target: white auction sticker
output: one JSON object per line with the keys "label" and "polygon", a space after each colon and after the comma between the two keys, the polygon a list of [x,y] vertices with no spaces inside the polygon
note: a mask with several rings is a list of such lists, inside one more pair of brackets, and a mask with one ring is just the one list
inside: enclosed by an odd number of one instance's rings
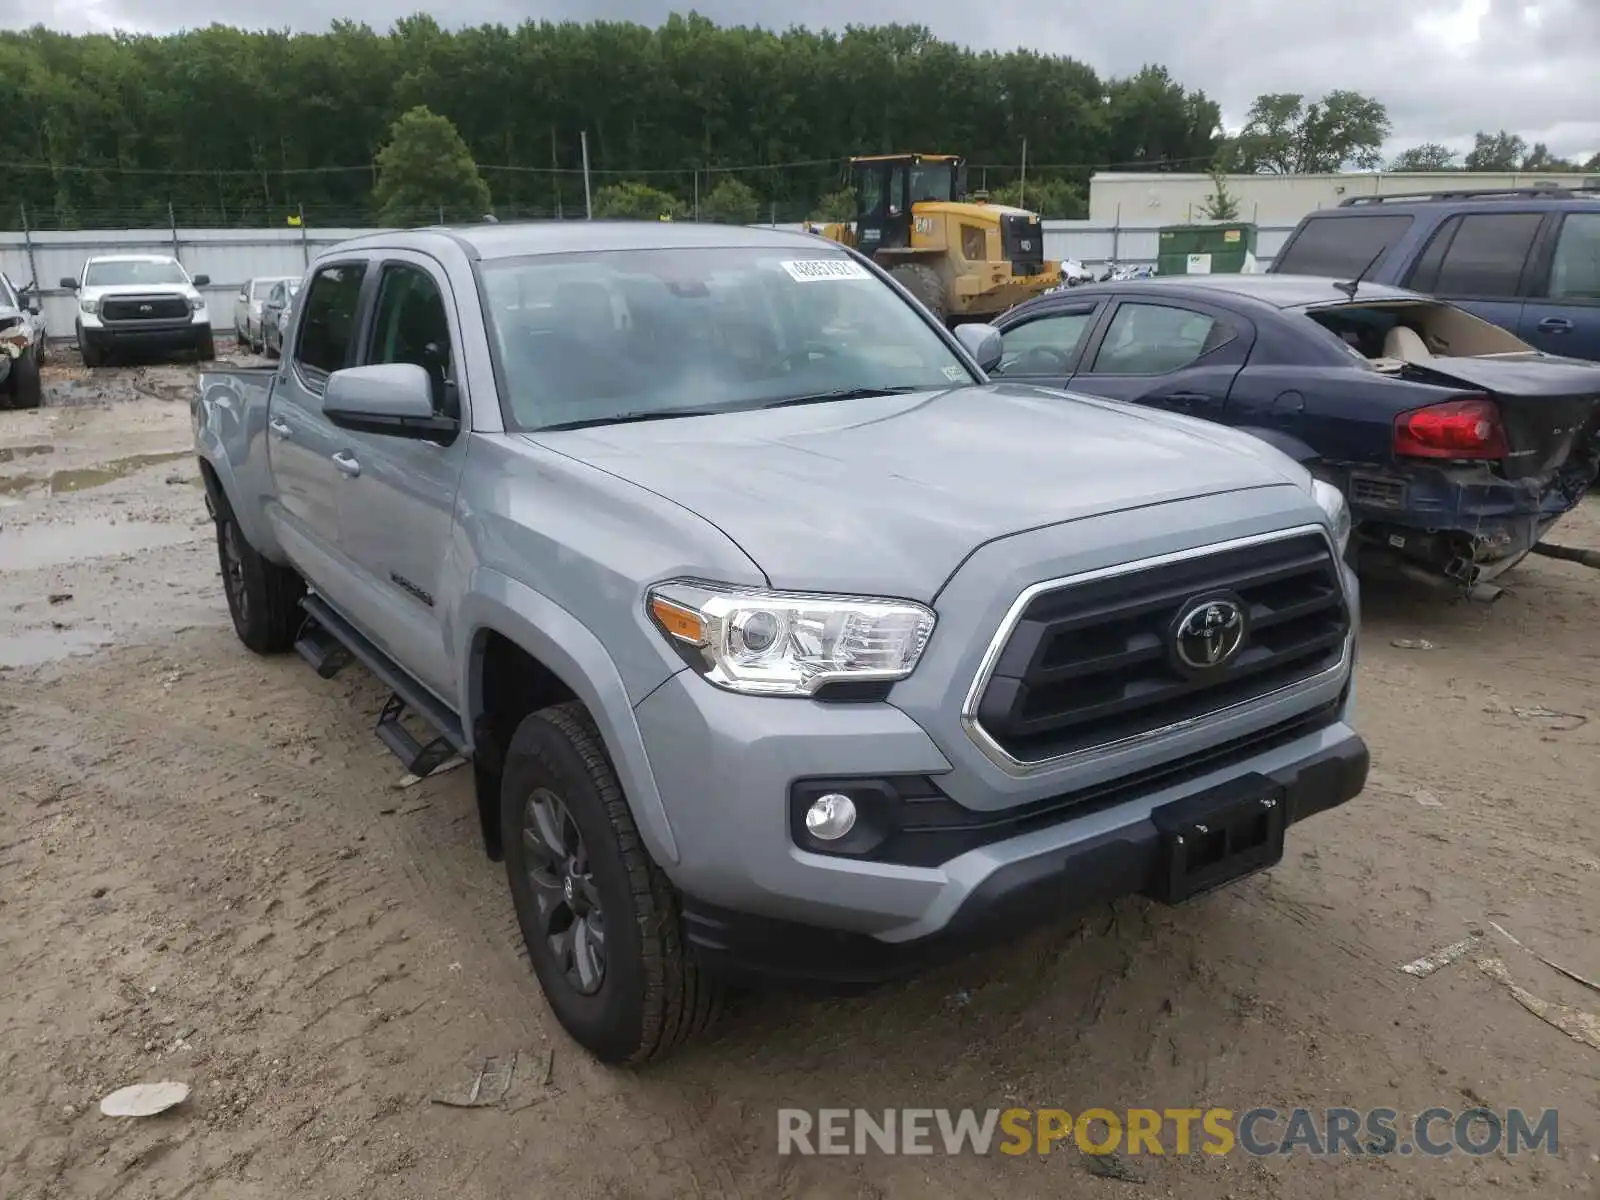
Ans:
{"label": "white auction sticker", "polygon": [[826,280],[857,279],[867,279],[871,276],[860,264],[848,259],[830,259],[828,260],[784,261],[781,265],[796,281],[803,282]]}

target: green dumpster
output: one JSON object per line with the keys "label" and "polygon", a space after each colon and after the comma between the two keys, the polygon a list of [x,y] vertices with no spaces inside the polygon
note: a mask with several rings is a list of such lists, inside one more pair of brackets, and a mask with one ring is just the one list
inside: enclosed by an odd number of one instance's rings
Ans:
{"label": "green dumpster", "polygon": [[1159,231],[1157,275],[1252,273],[1256,271],[1257,226],[1252,223],[1189,224],[1163,227]]}

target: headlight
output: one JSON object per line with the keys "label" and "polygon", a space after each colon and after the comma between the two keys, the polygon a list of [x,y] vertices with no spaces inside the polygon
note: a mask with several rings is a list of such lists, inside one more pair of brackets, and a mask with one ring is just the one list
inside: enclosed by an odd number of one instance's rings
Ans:
{"label": "headlight", "polygon": [[98,312],[100,303],[98,299],[90,298],[80,299],[80,308],[84,313],[92,315]]}
{"label": "headlight", "polygon": [[1319,505],[1329,517],[1335,542],[1341,557],[1345,552],[1352,532],[1352,519],[1348,505],[1339,489],[1330,483],[1320,480],[1313,480],[1313,496]]}
{"label": "headlight", "polygon": [[729,690],[751,694],[809,696],[826,684],[841,681],[878,682],[904,679],[914,668],[935,626],[934,612],[919,604],[895,600],[777,592],[676,580],[650,590],[647,609],[658,628],[710,682]]}
{"label": "headlight", "polygon": [[205,301],[202,296],[188,297],[188,304],[191,312],[198,312],[205,308]]}

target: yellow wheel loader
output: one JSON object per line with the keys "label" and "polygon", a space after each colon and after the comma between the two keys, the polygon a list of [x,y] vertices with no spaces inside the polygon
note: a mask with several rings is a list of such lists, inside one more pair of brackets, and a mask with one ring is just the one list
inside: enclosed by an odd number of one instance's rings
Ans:
{"label": "yellow wheel loader", "polygon": [[948,323],[989,319],[1061,282],[1060,265],[1044,259],[1043,232],[1039,217],[1022,209],[966,199],[964,160],[954,155],[902,154],[851,158],[850,171],[858,210],[853,222],[809,226],[814,231],[872,257],[935,314]]}

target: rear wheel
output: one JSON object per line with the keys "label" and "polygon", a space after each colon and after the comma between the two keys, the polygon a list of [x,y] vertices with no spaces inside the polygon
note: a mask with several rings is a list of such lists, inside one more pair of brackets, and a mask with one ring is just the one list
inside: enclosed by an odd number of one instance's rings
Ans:
{"label": "rear wheel", "polygon": [[677,894],[643,847],[626,800],[593,721],[581,704],[571,702],[539,710],[523,719],[511,739],[502,776],[501,811],[504,858],[514,905],[532,965],[551,1008],[566,1032],[603,1063],[640,1063],[663,1055],[709,1026],[720,1005],[721,987],[694,964],[682,939]]}
{"label": "rear wheel", "polygon": [[224,509],[219,512],[216,523],[219,557],[227,603],[238,638],[257,654],[281,653],[293,647],[302,620],[298,605],[306,589],[298,573],[263,558],[247,541],[232,514]]}
{"label": "rear wheel", "polygon": [[891,268],[890,275],[904,287],[936,317],[942,322],[947,319],[948,309],[942,280],[936,269],[921,263],[904,263]]}

